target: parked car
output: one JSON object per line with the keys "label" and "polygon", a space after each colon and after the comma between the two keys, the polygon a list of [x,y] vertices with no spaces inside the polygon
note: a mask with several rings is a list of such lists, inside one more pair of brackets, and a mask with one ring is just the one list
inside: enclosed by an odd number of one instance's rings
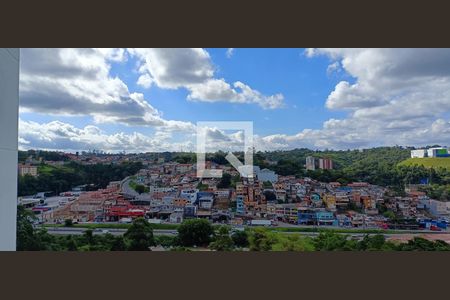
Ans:
{"label": "parked car", "polygon": [[443,230],[435,225],[431,225],[430,228],[431,231],[440,231]]}

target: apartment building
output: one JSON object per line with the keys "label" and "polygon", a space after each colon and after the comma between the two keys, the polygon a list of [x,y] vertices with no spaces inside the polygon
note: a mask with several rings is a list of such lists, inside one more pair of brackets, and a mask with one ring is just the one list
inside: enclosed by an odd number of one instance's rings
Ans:
{"label": "apartment building", "polygon": [[316,159],[314,157],[310,156],[306,157],[306,165],[305,165],[307,170],[315,170],[316,168],[315,163],[316,165]]}
{"label": "apartment building", "polygon": [[320,158],[319,161],[319,168],[322,169],[333,169],[333,161],[331,159],[327,158]]}
{"label": "apartment building", "polygon": [[236,213],[239,214],[245,214],[245,208],[244,203],[245,199],[243,195],[237,195],[236,198]]}
{"label": "apartment building", "polygon": [[27,164],[19,164],[18,169],[19,175],[22,176],[29,175],[35,177],[38,175],[38,170],[37,166],[35,166]]}

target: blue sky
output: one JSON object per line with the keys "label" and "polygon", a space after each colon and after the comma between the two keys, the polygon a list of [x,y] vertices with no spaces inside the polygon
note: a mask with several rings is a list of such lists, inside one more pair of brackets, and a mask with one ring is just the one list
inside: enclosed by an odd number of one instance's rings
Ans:
{"label": "blue sky", "polygon": [[[398,50],[362,49],[234,49],[231,56],[227,55],[228,48],[207,49],[177,49],[108,49],[90,51],[77,49],[22,50],[21,91],[21,138],[19,142],[23,148],[39,148],[58,149],[58,143],[75,148],[59,150],[80,150],[87,147],[100,147],[114,152],[121,148],[155,151],[167,145],[182,143],[188,148],[193,126],[199,121],[253,121],[254,131],[261,145],[271,145],[270,149],[299,147],[344,149],[396,144],[416,144],[445,141],[449,111],[448,86],[440,83],[448,81],[448,75],[437,69],[434,83],[429,80],[429,68],[421,73],[424,64],[415,66],[418,57],[423,58],[423,53],[412,51],[402,53]],[[401,111],[402,102],[418,108],[427,106],[426,101],[434,97],[430,90],[437,90],[443,110],[420,114],[407,114]],[[446,62],[448,51],[430,53],[429,64],[439,65],[436,56]],[[242,92],[235,82],[241,82],[249,92]],[[140,84],[140,77],[149,78],[150,84]],[[417,134],[419,128],[428,128],[428,132]],[[209,88],[209,84],[220,84],[220,88]],[[133,98],[142,97],[144,104]],[[146,140],[137,146],[136,140]],[[269,105],[271,97],[277,100]],[[176,127],[170,122],[180,122]],[[93,127],[101,133],[93,132]]]}
{"label": "blue sky", "polygon": [[[275,94],[281,92],[285,98],[285,107],[274,110],[267,110],[253,104],[232,104],[224,102],[212,103],[186,101],[188,91],[184,89],[172,90],[163,89],[156,86],[146,89],[136,84],[139,75],[136,71],[136,59],[129,59],[124,62],[112,64],[111,75],[116,76],[125,82],[130,90],[143,93],[155,108],[163,112],[165,118],[192,122],[217,120],[218,121],[233,121],[250,120],[254,122],[254,130],[256,134],[266,135],[279,133],[294,134],[304,128],[320,128],[323,122],[332,117],[342,117],[343,112],[329,110],[325,108],[326,98],[342,76],[335,74],[328,76],[326,70],[330,60],[326,57],[319,57],[315,59],[309,59],[304,54],[304,49],[236,49],[232,57],[227,58],[226,53],[227,49],[220,49],[207,49],[217,70],[216,77],[224,77],[228,82],[242,81],[264,94]],[[73,117],[57,116],[58,120],[71,123],[79,127],[92,123],[92,117]],[[22,113],[23,119],[41,122],[48,122],[54,120],[54,115],[34,113]],[[131,132],[143,128],[107,124],[99,126],[110,134],[120,130]]]}

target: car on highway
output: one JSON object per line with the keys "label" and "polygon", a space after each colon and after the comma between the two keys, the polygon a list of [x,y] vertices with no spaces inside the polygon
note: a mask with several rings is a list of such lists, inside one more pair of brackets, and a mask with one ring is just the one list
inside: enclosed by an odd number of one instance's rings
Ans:
{"label": "car on highway", "polygon": [[104,234],[109,233],[111,232],[107,229],[97,228],[93,231],[96,232]]}

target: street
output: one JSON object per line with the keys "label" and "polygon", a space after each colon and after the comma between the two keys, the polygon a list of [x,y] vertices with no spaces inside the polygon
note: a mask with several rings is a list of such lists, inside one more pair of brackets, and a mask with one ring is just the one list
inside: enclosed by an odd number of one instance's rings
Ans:
{"label": "street", "polygon": [[[49,234],[60,235],[82,235],[89,228],[85,228],[55,227],[45,227]],[[106,234],[108,233],[117,236],[123,235],[128,229],[106,228],[102,228],[100,229],[94,229],[93,234],[98,235]],[[178,230],[168,229],[154,229],[153,232],[155,236],[162,235],[176,235]]]}
{"label": "street", "polygon": [[[450,244],[450,232],[440,232],[418,231],[413,232],[397,233],[386,233],[382,235],[388,240],[405,242],[415,237],[422,237],[431,240],[443,240]],[[58,235],[82,235],[89,228],[59,227],[46,227],[49,234]],[[128,230],[126,229],[108,228],[94,229],[93,234],[96,235],[111,234],[115,236],[121,236]],[[155,236],[168,235],[177,235],[178,233],[176,229],[154,229],[153,232]],[[299,234],[305,236],[316,237],[320,232],[292,232],[281,232],[287,234]],[[356,239],[361,239],[368,233],[339,233],[342,234],[346,234]],[[368,235],[374,235],[373,233]]]}

